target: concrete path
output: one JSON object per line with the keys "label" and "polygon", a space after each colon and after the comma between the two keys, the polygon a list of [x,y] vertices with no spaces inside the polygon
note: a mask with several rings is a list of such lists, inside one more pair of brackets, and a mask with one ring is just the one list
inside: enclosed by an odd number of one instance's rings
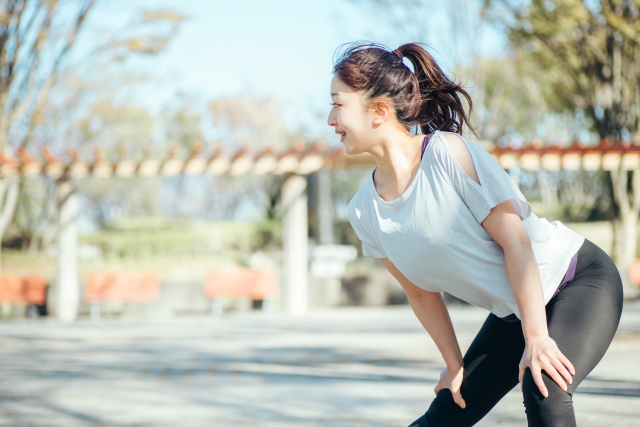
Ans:
{"label": "concrete path", "polygon": [[[222,318],[194,317],[173,319],[81,320],[69,326],[50,321],[1,323],[0,328],[0,426],[194,426],[310,427],[315,426],[406,426],[426,410],[433,396],[433,389],[443,365],[437,350],[407,306],[384,308],[350,308],[313,312],[301,317],[262,313],[230,314]],[[575,398],[579,426],[640,426],[640,303],[626,305],[620,330],[604,360],[577,391]],[[485,426],[526,426],[519,390],[515,389],[478,425]],[[462,348],[466,348],[487,314],[469,306],[450,309]]]}

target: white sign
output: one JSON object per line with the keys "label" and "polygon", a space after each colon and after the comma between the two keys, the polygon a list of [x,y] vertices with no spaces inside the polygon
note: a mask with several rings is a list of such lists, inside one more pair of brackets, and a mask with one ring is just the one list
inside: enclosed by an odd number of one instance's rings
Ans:
{"label": "white sign", "polygon": [[356,247],[349,245],[318,245],[312,250],[311,273],[318,278],[339,278],[345,275],[345,271],[346,263],[357,258],[357,251]]}

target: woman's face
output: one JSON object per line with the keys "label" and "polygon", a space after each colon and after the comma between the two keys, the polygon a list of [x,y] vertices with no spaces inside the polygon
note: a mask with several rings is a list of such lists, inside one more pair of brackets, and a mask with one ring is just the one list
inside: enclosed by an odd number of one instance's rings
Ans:
{"label": "woman's face", "polygon": [[364,99],[362,94],[353,90],[348,87],[334,74],[331,83],[331,89],[332,107],[327,120],[328,125],[334,127],[336,133],[340,135],[340,141],[344,144],[346,154],[358,154],[366,151],[368,138],[372,131],[372,123],[371,116],[365,108]]}

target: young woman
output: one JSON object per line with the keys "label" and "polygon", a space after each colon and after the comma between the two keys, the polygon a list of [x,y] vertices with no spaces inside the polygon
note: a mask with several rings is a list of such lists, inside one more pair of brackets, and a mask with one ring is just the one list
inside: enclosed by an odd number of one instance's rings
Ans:
{"label": "young woman", "polygon": [[[471,107],[470,95],[446,76],[423,46],[411,42],[391,51],[377,44],[350,45],[334,65],[331,86],[332,108],[328,118],[349,155],[368,152],[376,159],[376,168],[348,205],[349,220],[362,243],[364,255],[376,256],[404,288],[412,309],[441,352],[446,366],[435,389],[436,396],[426,413],[410,426],[471,426],[480,420],[496,403],[520,381],[529,426],[576,426],[572,397],[577,386],[602,358],[617,330],[622,308],[622,285],[616,266],[600,248],[555,220],[551,223],[537,216],[510,177],[484,149],[461,136],[464,125],[471,127],[461,98]],[[466,354],[462,356],[441,292],[446,292],[491,312]],[[402,61],[405,57],[412,65],[413,71]],[[412,135],[411,128],[419,129],[421,134]]]}

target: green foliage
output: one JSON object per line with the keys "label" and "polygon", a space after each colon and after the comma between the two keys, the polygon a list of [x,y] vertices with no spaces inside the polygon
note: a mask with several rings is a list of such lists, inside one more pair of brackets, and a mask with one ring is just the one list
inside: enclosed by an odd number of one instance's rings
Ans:
{"label": "green foliage", "polygon": [[188,219],[178,219],[162,217],[130,217],[114,222],[111,227],[93,234],[79,236],[79,243],[99,247],[103,258],[143,258],[155,256],[171,256],[217,254],[232,251],[250,253],[279,244],[281,240],[281,230],[280,223],[276,221],[244,222],[236,221],[205,222]]}
{"label": "green foliage", "polygon": [[485,0],[485,13],[490,20],[503,26],[507,31],[511,45],[538,69],[538,76],[546,82],[543,94],[548,103],[558,111],[585,111],[600,137],[618,141],[624,138],[640,140],[640,68],[637,63],[640,56],[640,0],[586,2],[579,0],[534,0],[524,3],[517,3],[510,0]]}
{"label": "green foliage", "polygon": [[162,185],[162,177],[144,178],[139,177],[123,178],[112,177],[110,178],[88,178],[78,181],[78,188],[83,198],[85,208],[84,215],[91,218],[99,228],[109,228],[111,224],[112,209],[116,209],[122,214],[132,216],[141,216],[146,215],[150,216],[159,215],[160,211],[158,196]]}
{"label": "green foliage", "polygon": [[[432,54],[441,62],[438,50],[447,50],[447,56],[455,65],[451,76],[468,90],[473,100],[472,122],[480,139],[501,144],[513,143],[517,145],[537,139],[543,141],[568,143],[577,139],[590,139],[589,129],[592,124],[581,114],[576,114],[575,108],[560,108],[563,101],[559,98],[551,84],[548,73],[541,73],[540,68],[534,59],[523,50],[515,50],[499,56],[495,55],[484,57],[479,45],[483,42],[495,43],[495,24],[502,17],[496,9],[496,16],[481,14],[482,2],[478,0],[449,0],[442,2],[431,0],[366,0],[394,34],[401,36],[403,41],[418,41],[433,44]],[[433,20],[434,14],[444,18],[437,26],[424,24]],[[445,71],[452,64],[441,63]],[[476,136],[468,132],[466,136],[474,140]],[[494,34],[494,38],[487,39],[487,34]],[[352,0],[359,3],[364,0]]]}
{"label": "green foliage", "polygon": [[[98,8],[106,3],[95,0],[85,0],[69,2],[11,0],[0,5],[0,131],[0,152],[9,142],[14,148],[30,146],[32,156],[38,146],[45,145],[64,159],[64,148],[75,147],[83,158],[104,156],[113,160],[129,156],[136,157],[159,149],[154,143],[156,128],[155,117],[145,108],[122,101],[123,95],[128,99],[134,87],[145,79],[138,67],[134,70],[127,70],[128,60],[157,55],[164,52],[186,18],[175,10],[161,9],[157,10],[141,9],[133,20],[119,28],[117,23],[110,23],[111,28],[117,27],[115,34],[105,34],[100,19],[93,19],[102,12]],[[17,247],[46,247],[52,240],[52,221],[49,197],[38,195],[31,179],[19,184],[22,191],[17,204],[17,214],[10,226],[8,239]],[[88,183],[86,189],[89,200],[114,193],[102,183]],[[153,201],[144,196],[135,200],[125,200],[124,204],[139,206],[147,203],[148,213],[154,213]],[[12,214],[13,206],[6,205],[0,196],[0,212]],[[0,237],[4,234],[4,225],[0,224]],[[125,192],[130,199],[135,195]]]}
{"label": "green foliage", "polygon": [[520,170],[517,174],[520,188],[538,216],[547,218],[549,220],[558,220],[565,222],[599,221],[612,219],[611,196],[606,177],[606,172],[580,171],[541,171],[529,172]]}
{"label": "green foliage", "polygon": [[2,239],[3,247],[11,247],[15,248],[28,249],[32,252],[41,248],[44,240],[51,241],[55,235],[48,233],[44,226],[47,220],[52,220],[53,182],[50,180],[44,179],[34,179],[24,180],[20,182],[20,194],[13,220]]}
{"label": "green foliage", "polygon": [[546,93],[546,81],[541,81],[535,67],[521,55],[513,55],[500,58],[478,58],[472,66],[458,68],[457,73],[464,82],[465,78],[475,84],[469,84],[469,90],[474,102],[474,108],[472,112],[472,122],[477,128],[477,133],[482,139],[499,143],[510,141],[528,142],[539,138],[550,142],[573,140],[580,134],[581,123],[577,122],[573,113],[569,114],[565,111],[554,109],[549,103],[550,97]]}
{"label": "green foliage", "polygon": [[135,148],[149,146],[153,138],[154,122],[151,113],[145,108],[132,105],[118,105],[109,100],[100,100],[89,107],[84,116],[80,118],[76,124],[78,135],[85,146],[90,147],[99,147],[107,150],[107,155],[114,154],[117,148],[126,150],[128,155],[135,154]]}
{"label": "green foliage", "polygon": [[175,105],[165,106],[162,112],[162,119],[167,142],[175,145],[181,152],[176,155],[188,156],[193,149],[201,148],[205,141],[205,137],[203,133],[203,122],[205,110],[198,108],[198,102],[191,97],[180,92],[176,97],[176,101]]}

